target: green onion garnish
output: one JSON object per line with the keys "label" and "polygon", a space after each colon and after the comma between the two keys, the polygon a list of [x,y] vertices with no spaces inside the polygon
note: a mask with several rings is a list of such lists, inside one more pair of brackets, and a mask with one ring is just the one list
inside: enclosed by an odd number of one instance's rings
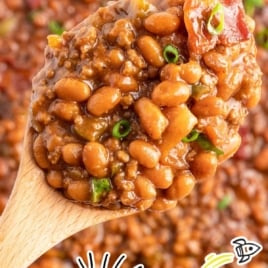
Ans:
{"label": "green onion garnish", "polygon": [[200,133],[198,132],[194,129],[187,135],[187,136],[182,139],[183,142],[187,143],[195,141],[198,139]]}
{"label": "green onion garnish", "polygon": [[[208,32],[213,35],[217,35],[221,34],[224,29],[224,8],[222,4],[218,3],[212,10],[212,11],[208,20],[207,27]],[[215,20],[217,21],[217,26],[214,26]]]}
{"label": "green onion garnish", "polygon": [[263,30],[259,31],[256,35],[256,41],[258,45],[266,49],[268,49],[268,28],[264,28]]}
{"label": "green onion garnish", "polygon": [[197,142],[202,149],[215,152],[217,156],[224,154],[224,152],[220,149],[213,145],[209,139],[203,134],[194,129],[187,135],[187,136],[182,139],[182,142],[188,143],[191,142]]}
{"label": "green onion garnish", "polygon": [[64,31],[65,30],[63,26],[57,21],[53,20],[48,23],[48,27],[49,31],[53,34],[61,35]]}
{"label": "green onion garnish", "polygon": [[215,152],[217,156],[224,154],[224,152],[220,149],[213,145],[209,140],[204,134],[200,134],[198,137],[198,139],[196,140],[199,145],[202,149]]}
{"label": "green onion garnish", "polygon": [[119,139],[125,137],[130,133],[131,129],[129,121],[123,119],[119,121],[113,126],[112,132],[112,136]]}
{"label": "green onion garnish", "polygon": [[110,180],[107,178],[93,178],[92,181],[92,200],[94,203],[98,202],[110,191],[112,187],[111,188]]}
{"label": "green onion garnish", "polygon": [[163,50],[163,55],[166,62],[171,63],[177,63],[177,62],[179,59],[179,52],[177,48],[172,45],[166,45]]}
{"label": "green onion garnish", "polygon": [[218,201],[217,207],[219,210],[223,210],[227,208],[230,204],[232,200],[231,196],[229,195],[224,196],[219,202]]}

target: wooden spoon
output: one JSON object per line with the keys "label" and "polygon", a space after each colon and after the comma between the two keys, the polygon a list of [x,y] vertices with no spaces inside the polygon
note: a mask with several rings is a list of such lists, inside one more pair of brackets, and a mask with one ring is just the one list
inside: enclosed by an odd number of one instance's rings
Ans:
{"label": "wooden spoon", "polygon": [[0,219],[0,268],[23,268],[27,267],[46,251],[66,238],[81,230],[96,224],[135,213],[138,210],[132,209],[108,210],[83,207],[66,199],[46,184],[43,171],[38,168],[35,163],[31,153],[32,133],[28,123],[25,135],[23,153],[15,185],[7,205]]}

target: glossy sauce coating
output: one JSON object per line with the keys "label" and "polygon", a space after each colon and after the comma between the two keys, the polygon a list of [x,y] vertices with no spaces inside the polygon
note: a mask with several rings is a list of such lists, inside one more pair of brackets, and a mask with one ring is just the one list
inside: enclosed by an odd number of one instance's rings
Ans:
{"label": "glossy sauce coating", "polygon": [[[208,48],[201,51],[191,44],[198,33],[190,25],[188,15],[194,12],[189,0],[174,7],[162,7],[157,4],[132,16],[128,6],[128,1],[122,1],[102,8],[75,28],[59,37],[49,36],[49,45],[46,51],[46,65],[34,80],[34,94],[32,108],[32,127],[35,132],[33,147],[33,154],[38,165],[46,171],[48,184],[60,190],[67,198],[87,204],[115,209],[125,206],[129,206],[144,210],[148,208],[164,210],[174,206],[176,202],[190,193],[197,182],[201,182],[214,176],[218,163],[232,156],[238,148],[240,142],[238,130],[246,114],[246,109],[257,104],[261,83],[261,75],[254,56],[255,47],[252,35],[248,28],[243,28],[243,34],[236,43],[226,32],[218,37],[210,36],[205,40],[200,39],[201,45],[206,44]],[[178,60],[173,63],[170,54],[164,51],[171,45],[179,54]],[[209,14],[205,14],[203,18],[196,21],[201,24],[208,19]],[[191,140],[192,133],[198,133],[197,139]],[[48,69],[54,73],[53,77],[47,77]],[[206,7],[201,5],[201,9],[212,10],[213,6]],[[257,75],[249,75],[253,66]],[[252,86],[257,94],[252,94]],[[236,114],[236,120],[233,119],[232,114]],[[159,26],[158,20],[164,23]]]}

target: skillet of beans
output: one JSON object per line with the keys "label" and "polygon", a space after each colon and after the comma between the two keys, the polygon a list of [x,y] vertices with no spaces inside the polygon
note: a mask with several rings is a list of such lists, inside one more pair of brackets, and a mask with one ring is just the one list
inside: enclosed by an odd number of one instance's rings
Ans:
{"label": "skillet of beans", "polygon": [[233,155],[239,147],[241,139],[238,131],[249,108],[254,107],[260,99],[261,81],[261,73],[255,59],[256,50],[253,35],[254,23],[245,15],[241,1],[234,1],[230,6],[227,1],[206,3],[201,0],[197,7],[190,1],[183,1],[175,6],[166,2],[155,1],[151,4],[144,2],[121,1],[102,8],[71,30],[62,34],[48,36],[48,46],[46,50],[46,64],[33,81],[32,116],[32,127],[34,134],[33,155],[39,167],[45,170],[47,183],[52,187],[59,190],[67,198],[80,203],[116,209],[126,205],[140,209],[165,210],[176,206],[177,201],[190,194],[196,183],[204,181],[214,176],[218,165]]}

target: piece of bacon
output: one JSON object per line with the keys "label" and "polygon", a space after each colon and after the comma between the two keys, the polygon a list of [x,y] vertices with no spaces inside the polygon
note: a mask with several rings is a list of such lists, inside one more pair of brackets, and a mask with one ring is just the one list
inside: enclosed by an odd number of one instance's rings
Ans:
{"label": "piece of bacon", "polygon": [[[188,47],[191,55],[200,55],[208,51],[216,46],[216,44],[228,45],[232,45],[249,39],[251,35],[248,27],[246,23],[246,17],[245,12],[243,6],[242,0],[219,0],[221,1],[213,0],[185,0],[184,7],[184,20],[187,32],[188,32]],[[217,35],[213,35],[208,32],[207,27],[207,22],[211,13],[211,12],[218,2],[222,4],[224,8],[224,28],[221,34]]]}

